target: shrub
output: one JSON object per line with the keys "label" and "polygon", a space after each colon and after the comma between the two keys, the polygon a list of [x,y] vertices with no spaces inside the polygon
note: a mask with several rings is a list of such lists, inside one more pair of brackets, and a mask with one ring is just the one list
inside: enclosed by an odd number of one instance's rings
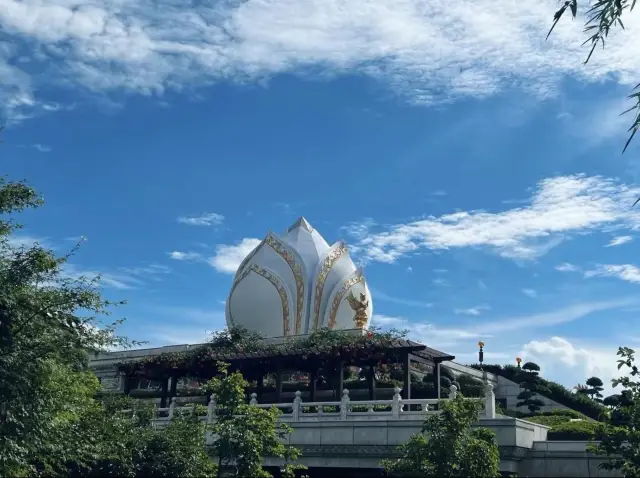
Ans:
{"label": "shrub", "polygon": [[547,439],[550,441],[586,441],[595,439],[597,429],[600,424],[596,422],[586,421],[577,421],[571,422],[567,421],[567,422],[556,425],[548,432]]}
{"label": "shrub", "polygon": [[522,419],[530,422],[551,427],[553,428],[561,425],[566,423],[570,423],[571,418],[567,416],[549,416],[551,415],[544,416],[540,416],[536,415],[534,416],[526,417],[522,417]]}
{"label": "shrub", "polygon": [[469,375],[461,374],[457,377],[457,381],[460,386],[460,390],[464,395],[465,397],[472,398],[484,397],[484,384],[479,380]]}
{"label": "shrub", "polygon": [[[574,394],[565,387],[560,384],[538,377],[538,385],[535,392],[540,395],[555,401],[560,404],[582,413],[588,417],[599,421],[603,420],[606,415],[606,410],[604,406],[590,399],[582,394]],[[480,366],[479,364],[473,364],[469,367],[480,370],[481,369],[490,373],[501,376],[509,380],[519,383],[521,370],[512,365],[507,365],[503,366],[495,364],[488,364]]]}

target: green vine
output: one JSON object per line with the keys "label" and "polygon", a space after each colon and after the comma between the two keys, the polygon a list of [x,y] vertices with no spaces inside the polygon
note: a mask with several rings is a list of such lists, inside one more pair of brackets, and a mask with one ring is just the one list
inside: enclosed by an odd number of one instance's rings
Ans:
{"label": "green vine", "polygon": [[216,363],[220,360],[229,360],[228,355],[261,354],[267,357],[299,355],[302,362],[306,361],[312,356],[325,360],[340,357],[350,359],[365,357],[387,363],[396,362],[400,357],[393,347],[395,341],[405,339],[407,331],[390,330],[384,331],[372,328],[362,335],[355,335],[346,331],[332,330],[328,328],[322,328],[306,336],[294,337],[277,344],[267,342],[258,334],[241,327],[233,327],[214,333],[208,343],[181,352],[169,352],[132,361],[118,363],[118,368],[125,373],[159,377],[176,376],[188,376],[196,378],[208,378],[216,374]]}

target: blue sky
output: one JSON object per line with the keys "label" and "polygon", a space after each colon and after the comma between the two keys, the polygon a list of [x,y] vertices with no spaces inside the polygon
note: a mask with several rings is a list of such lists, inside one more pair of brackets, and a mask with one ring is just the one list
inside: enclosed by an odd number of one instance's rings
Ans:
{"label": "blue sky", "polygon": [[593,374],[609,379],[615,372],[616,347],[640,343],[638,230],[640,210],[629,207],[640,193],[638,145],[620,155],[630,117],[619,118],[640,62],[630,54],[639,37],[615,35],[606,50],[584,68],[580,22],[566,23],[549,43],[542,42],[555,6],[554,2],[464,2],[445,9],[449,2],[329,2],[269,0],[182,6],[169,2],[0,0],[0,97],[8,124],[2,148],[3,171],[13,179],[25,178],[45,195],[46,207],[24,215],[23,241],[38,240],[66,252],[81,235],[88,239],[70,265],[68,274],[102,273],[106,296],[126,300],[124,333],[153,345],[201,341],[207,331],[224,326],[224,304],[236,264],[270,228],[280,233],[303,214],[330,244],[344,238],[364,270],[373,295],[376,324],[410,328],[412,337],[456,355],[461,363],[474,361],[477,339],[485,340],[487,362],[512,363],[517,355],[540,362],[546,375],[571,386]]}

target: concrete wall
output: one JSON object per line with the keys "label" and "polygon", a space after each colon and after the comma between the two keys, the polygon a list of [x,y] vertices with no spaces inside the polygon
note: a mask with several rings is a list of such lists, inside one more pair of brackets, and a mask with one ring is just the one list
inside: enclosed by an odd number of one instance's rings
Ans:
{"label": "concrete wall", "polygon": [[520,464],[519,477],[538,477],[543,478],[550,477],[618,477],[622,475],[618,472],[612,472],[599,469],[598,465],[607,460],[587,452],[588,442],[562,441],[557,442],[535,442],[526,457]]}

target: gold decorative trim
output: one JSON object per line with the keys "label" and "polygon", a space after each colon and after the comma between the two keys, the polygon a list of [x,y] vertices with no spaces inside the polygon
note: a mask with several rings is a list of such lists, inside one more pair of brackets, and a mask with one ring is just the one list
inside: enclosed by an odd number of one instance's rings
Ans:
{"label": "gold decorative trim", "polygon": [[265,242],[277,252],[285,261],[289,266],[294,276],[296,283],[296,293],[297,297],[296,306],[295,334],[299,334],[301,329],[304,304],[304,280],[302,270],[300,264],[296,263],[295,256],[288,250],[286,245],[278,238],[273,233],[269,233],[265,239]]}
{"label": "gold decorative trim", "polygon": [[[255,272],[269,281],[276,289],[280,297],[283,310],[283,335],[286,336],[290,335],[289,319],[290,314],[286,289],[284,287],[279,278],[270,272],[254,264],[253,263],[250,267],[243,271],[239,277],[236,280],[232,288],[229,298],[231,298],[233,292],[238,284],[242,280],[251,272]],[[231,312],[231,304],[229,304],[229,314],[233,323],[233,318]]]}
{"label": "gold decorative trim", "polygon": [[347,250],[343,242],[338,247],[330,251],[328,255],[324,259],[322,263],[322,267],[318,275],[315,287],[314,310],[314,323],[313,321],[314,330],[318,329],[320,314],[321,301],[325,283],[331,269],[336,262]]}
{"label": "gold decorative trim", "polygon": [[334,297],[331,307],[330,312],[329,323],[328,325],[330,329],[333,329],[336,323],[336,317],[338,310],[340,304],[345,293],[353,286],[358,283],[364,283],[364,277],[360,271],[358,273],[345,281],[342,286]]}
{"label": "gold decorative trim", "polygon": [[[265,240],[262,240],[259,245],[254,248],[242,261],[240,265],[237,270],[237,273],[242,272],[247,263],[254,257],[262,245],[264,244]],[[237,281],[238,280],[234,281],[234,286]]]}

